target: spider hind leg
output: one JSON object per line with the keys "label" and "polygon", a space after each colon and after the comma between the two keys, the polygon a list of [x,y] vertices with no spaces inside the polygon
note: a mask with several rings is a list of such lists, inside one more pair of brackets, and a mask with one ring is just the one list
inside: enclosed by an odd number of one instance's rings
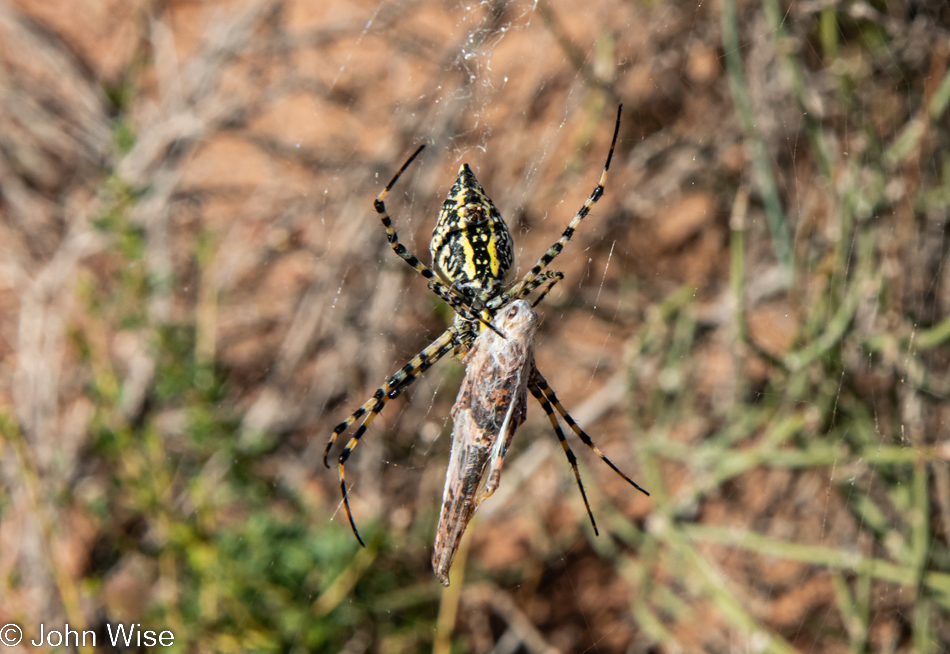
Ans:
{"label": "spider hind leg", "polygon": [[532,285],[545,269],[561,252],[563,248],[571,239],[576,229],[588,214],[596,202],[603,196],[609,167],[615,150],[621,122],[622,104],[618,108],[616,122],[608,155],[598,184],[580,210],[576,213],[558,241],[554,243],[522,280],[513,286],[504,294],[490,304],[490,308],[497,308],[506,304],[513,299],[522,299],[536,287]]}

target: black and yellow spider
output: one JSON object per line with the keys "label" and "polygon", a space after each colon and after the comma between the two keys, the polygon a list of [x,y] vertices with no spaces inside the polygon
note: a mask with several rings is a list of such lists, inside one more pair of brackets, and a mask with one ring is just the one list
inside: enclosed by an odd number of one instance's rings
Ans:
{"label": "black and yellow spider", "polygon": [[[511,301],[524,298],[548,281],[532,306],[536,306],[563,276],[562,272],[545,270],[572,237],[576,228],[603,194],[608,170],[615,148],[621,120],[622,104],[618,111],[610,149],[598,184],[561,236],[518,283],[506,288],[507,279],[514,262],[511,234],[500,214],[466,163],[460,167],[457,179],[444,202],[430,242],[432,268],[423,263],[401,244],[385,207],[385,199],[400,177],[425,147],[420,145],[373,202],[394,252],[428,280],[429,288],[452,307],[456,314],[455,323],[382,385],[371,398],[334,429],[325,450],[323,463],[329,469],[329,453],[337,438],[359,419],[364,419],[340,454],[338,461],[342,498],[351,527],[360,545],[365,545],[357,530],[349,505],[345,480],[345,463],[367,429],[389,400],[397,397],[421,374],[449,352],[459,357],[468,350],[481,330],[487,328],[497,331],[491,322],[494,315]],[[555,410],[584,443],[625,480],[642,492],[648,494],[614,465],[599,449],[562,406],[539,372],[528,390],[538,400],[553,426],[577,479],[587,505],[574,456],[558,424]],[[587,509],[596,534],[597,528],[588,504]]]}

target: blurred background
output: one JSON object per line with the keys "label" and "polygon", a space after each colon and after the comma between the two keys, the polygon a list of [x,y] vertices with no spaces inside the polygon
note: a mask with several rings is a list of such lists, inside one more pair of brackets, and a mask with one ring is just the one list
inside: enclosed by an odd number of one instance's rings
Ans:
{"label": "blurred background", "polygon": [[[98,631],[122,621],[175,633],[174,652],[938,652],[950,649],[950,273],[948,269],[950,8],[944,0],[594,0],[379,1],[5,0],[0,8],[0,623],[19,623],[28,643],[44,623]],[[540,407],[533,403],[506,462],[499,492],[482,506],[443,590],[429,566],[450,443],[450,410],[464,370],[457,361],[443,360],[387,407],[350,458],[351,504],[368,548],[359,548],[341,511],[337,473],[320,462],[330,431],[451,322],[453,314],[390,249],[371,201],[417,145],[429,146],[386,201],[402,240],[424,260],[436,215],[461,163],[468,162],[512,229],[520,276],[556,239],[598,181],[620,102],[625,112],[605,194],[554,265],[567,276],[539,308],[538,366],[574,417],[617,464],[653,494],[639,495],[569,433],[602,534],[594,537],[568,464]]]}

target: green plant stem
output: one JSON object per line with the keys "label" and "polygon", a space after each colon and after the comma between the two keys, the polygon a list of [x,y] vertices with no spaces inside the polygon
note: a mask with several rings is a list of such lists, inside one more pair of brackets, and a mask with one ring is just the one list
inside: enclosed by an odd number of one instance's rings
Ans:
{"label": "green plant stem", "polygon": [[790,284],[793,272],[793,261],[788,228],[767,148],[757,128],[740,54],[735,0],[722,0],[720,13],[722,36],[730,88],[737,115],[751,154],[753,169],[759,191],[762,197],[767,221],[777,259],[785,272]]}
{"label": "green plant stem", "polygon": [[[683,531],[691,540],[739,548],[763,555],[772,556],[838,570],[846,570],[859,574],[867,574],[876,579],[905,586],[916,587],[918,571],[906,566],[902,566],[866,556],[854,551],[848,552],[819,546],[796,543],[767,537],[752,531],[733,528],[693,524],[681,527]],[[927,571],[922,576],[923,586],[932,591],[945,608],[950,607],[950,574],[939,572]]]}

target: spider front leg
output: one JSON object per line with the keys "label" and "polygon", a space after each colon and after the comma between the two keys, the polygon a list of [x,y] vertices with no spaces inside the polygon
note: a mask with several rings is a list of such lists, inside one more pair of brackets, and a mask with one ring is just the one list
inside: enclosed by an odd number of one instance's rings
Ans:
{"label": "spider front leg", "polygon": [[375,392],[373,396],[344,421],[335,427],[326,447],[323,459],[325,467],[330,468],[328,460],[330,451],[339,435],[347,430],[353,423],[363,417],[363,420],[340,454],[338,461],[342,499],[351,528],[360,545],[365,547],[365,543],[360,536],[355,524],[348,501],[347,489],[345,481],[345,463],[373,420],[380,414],[388,400],[393,399],[403,392],[418,376],[425,372],[435,363],[458,346],[463,344],[458,327],[454,326],[445,331],[442,335],[411,360]]}
{"label": "spider front leg", "polygon": [[[650,493],[641,487],[624,473],[603,453],[586,433],[581,429],[559,401],[556,395],[536,367],[531,383],[542,393],[544,397],[556,410],[580,440],[592,450],[613,470],[627,482],[648,497]],[[532,394],[537,396],[532,389]]]}
{"label": "spider front leg", "polygon": [[618,108],[617,118],[610,148],[604,168],[598,184],[582,207],[575,215],[556,243],[552,245],[525,277],[504,294],[504,301],[499,306],[506,304],[512,299],[522,298],[526,295],[525,290],[560,253],[570,239],[581,222],[588,214],[593,206],[603,195],[608,171],[616,145],[621,122],[622,104]]}
{"label": "spider front leg", "polygon": [[454,311],[467,320],[481,322],[498,334],[503,336],[491,323],[491,314],[483,309],[475,309],[465,297],[440,282],[432,269],[421,261],[406,248],[399,240],[398,235],[387,212],[385,205],[385,198],[401,176],[426,146],[421,144],[402,166],[374,201],[374,207],[386,231],[388,240],[394,252],[415,270],[428,280],[429,288],[450,305]]}
{"label": "spider front leg", "polygon": [[594,531],[595,535],[599,536],[599,532],[584,488],[581,480],[576,457],[566,440],[565,436],[558,422],[553,409],[541,390],[536,384],[531,384],[527,387],[530,392],[541,405],[551,424],[570,464],[574,473],[577,484],[581,494]]}

